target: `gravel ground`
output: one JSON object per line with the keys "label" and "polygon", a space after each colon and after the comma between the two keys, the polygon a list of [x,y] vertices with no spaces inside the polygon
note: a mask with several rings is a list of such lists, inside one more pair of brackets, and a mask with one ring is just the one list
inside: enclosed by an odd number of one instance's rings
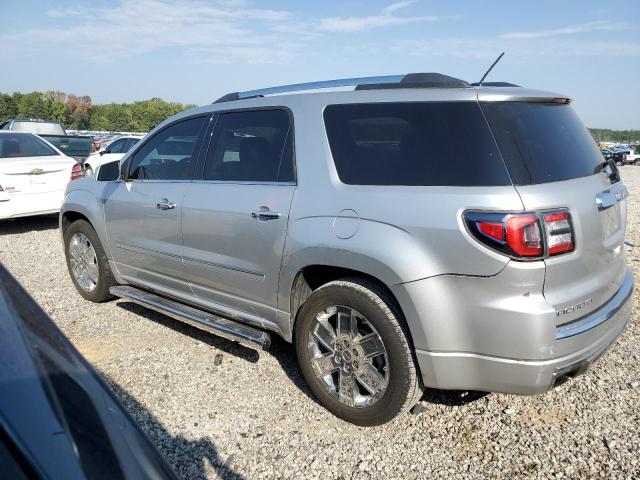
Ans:
{"label": "gravel ground", "polygon": [[[426,478],[640,478],[640,323],[638,319],[638,294],[636,289],[632,321],[613,349],[586,374],[546,394],[530,397],[475,393],[428,391],[414,411],[385,426],[369,429],[355,427],[333,417],[314,400],[297,367],[293,347],[276,339],[270,353],[259,353],[120,300],[97,306],[85,301],[75,292],[66,270],[55,218],[41,217],[0,223],[0,261],[12,272],[96,368],[182,478],[416,479]],[[640,279],[640,201],[640,167],[622,167],[623,177],[630,190],[627,240],[639,246],[627,252],[629,264]]]}

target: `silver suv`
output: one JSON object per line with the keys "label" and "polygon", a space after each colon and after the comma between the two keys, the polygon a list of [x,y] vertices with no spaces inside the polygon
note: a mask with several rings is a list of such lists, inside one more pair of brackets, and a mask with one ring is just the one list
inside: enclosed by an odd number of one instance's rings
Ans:
{"label": "silver suv", "polygon": [[530,394],[540,393],[584,371],[622,333],[630,315],[633,278],[625,263],[624,241],[627,191],[614,164],[606,163],[564,96],[500,83],[475,85],[439,74],[413,74],[293,85],[226,95],[212,104],[173,116],[153,130],[118,162],[103,165],[95,177],[70,183],[59,219],[70,276],[82,297],[98,303],[119,296],[222,336],[266,350],[272,333],[294,343],[302,372],[315,395],[335,415],[359,425],[380,425],[413,406],[425,387]]}

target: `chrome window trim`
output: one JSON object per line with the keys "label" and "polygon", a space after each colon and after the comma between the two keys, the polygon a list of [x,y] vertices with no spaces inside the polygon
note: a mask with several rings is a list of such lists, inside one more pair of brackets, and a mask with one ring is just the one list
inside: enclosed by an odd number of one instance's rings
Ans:
{"label": "chrome window trim", "polygon": [[220,184],[243,185],[255,185],[278,186],[297,186],[296,182],[284,182],[262,181],[245,181],[223,180],[207,180],[200,179],[194,180],[190,183],[205,184]]}

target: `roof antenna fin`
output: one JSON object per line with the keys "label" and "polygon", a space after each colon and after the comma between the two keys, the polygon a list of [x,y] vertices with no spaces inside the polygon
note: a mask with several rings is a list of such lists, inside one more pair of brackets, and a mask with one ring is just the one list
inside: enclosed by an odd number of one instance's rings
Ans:
{"label": "roof antenna fin", "polygon": [[505,54],[505,52],[502,52],[492,64],[479,81],[478,86],[481,87],[484,81],[489,74],[495,66]]}

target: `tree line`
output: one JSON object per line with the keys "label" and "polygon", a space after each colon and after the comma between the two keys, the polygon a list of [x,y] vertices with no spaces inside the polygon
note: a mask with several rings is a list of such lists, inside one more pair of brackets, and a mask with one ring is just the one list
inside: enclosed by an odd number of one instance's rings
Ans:
{"label": "tree line", "polygon": [[[48,91],[46,92],[33,92],[25,94],[16,92],[12,94],[0,93],[0,122],[12,118],[21,117],[60,120],[66,129],[146,132],[168,117],[186,109],[192,108],[197,105],[168,102],[157,98],[129,103],[94,104],[89,96],[78,96],[58,91]],[[597,142],[608,141],[626,143],[640,143],[640,130],[588,129]]]}
{"label": "tree line", "polygon": [[0,122],[9,119],[22,117],[59,120],[66,129],[146,132],[168,117],[186,109],[192,108],[196,105],[167,102],[159,98],[127,103],[93,104],[89,96],[78,96],[58,91],[20,93],[16,92],[12,94],[0,93]]}

